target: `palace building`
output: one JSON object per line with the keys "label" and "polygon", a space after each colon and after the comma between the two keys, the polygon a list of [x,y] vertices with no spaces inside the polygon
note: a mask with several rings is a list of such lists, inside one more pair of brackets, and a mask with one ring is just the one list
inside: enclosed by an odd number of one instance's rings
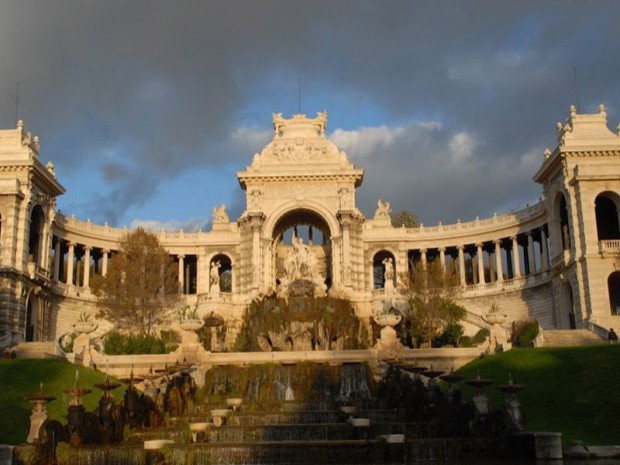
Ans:
{"label": "palace building", "polygon": [[[178,265],[178,279],[187,305],[196,307],[200,315],[216,312],[226,320],[225,347],[233,345],[246,306],[256,297],[274,292],[286,297],[299,292],[347,296],[358,316],[369,320],[372,314],[403,299],[399,289],[404,271],[438,260],[458,273],[462,290],[457,299],[468,311],[465,326],[470,333],[483,324],[481,318],[494,303],[513,321],[534,317],[545,329],[585,328],[596,331],[620,326],[620,125],[614,134],[608,127],[605,108],[601,105],[597,114],[578,114],[573,106],[566,121],[557,125],[558,145],[553,151],[545,150],[533,180],[542,185],[544,195],[539,202],[514,213],[469,221],[410,228],[392,226],[389,203],[379,199],[374,217],[366,218],[356,206],[356,191],[363,183],[364,169],[354,166],[326,135],[327,115],[320,112],[315,119],[295,114],[290,120],[274,114],[274,137],[237,177],[246,195],[246,208],[240,217],[231,221],[224,206],[215,207],[210,232],[160,232],[159,240]],[[20,120],[15,128],[0,132],[0,347],[23,341],[53,341],[69,331],[81,312],[96,313],[96,300],[88,287],[93,274],[105,274],[126,230],[92,223],[61,214],[56,208],[56,198],[65,192],[52,163],[42,163],[38,138],[29,134]]]}

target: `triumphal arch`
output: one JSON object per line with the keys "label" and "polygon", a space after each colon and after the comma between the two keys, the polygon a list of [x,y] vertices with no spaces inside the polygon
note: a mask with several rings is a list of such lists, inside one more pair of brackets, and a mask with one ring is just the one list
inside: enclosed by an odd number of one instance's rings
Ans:
{"label": "triumphal arch", "polygon": [[[216,314],[227,322],[222,344],[229,347],[234,341],[244,312],[253,299],[275,294],[286,299],[299,295],[347,297],[358,317],[366,319],[402,301],[402,274],[434,261],[455,271],[460,281],[459,302],[468,310],[464,324],[469,332],[486,325],[483,317],[494,304],[511,320],[536,318],[544,328],[609,328],[620,324],[620,136],[608,128],[606,110],[602,105],[596,114],[580,114],[571,106],[567,120],[557,124],[558,143],[556,149],[541,151],[540,168],[533,179],[542,185],[544,195],[538,202],[514,213],[432,226],[392,227],[390,202],[378,198],[373,217],[367,217],[357,208],[356,195],[365,174],[327,136],[327,114],[273,116],[273,138],[236,177],[246,196],[246,206],[239,218],[230,218],[225,205],[214,206],[210,232],[159,231],[158,238],[178,266],[178,279],[184,302],[202,315]],[[0,347],[21,341],[52,341],[69,331],[81,312],[96,313],[96,301],[90,290],[90,280],[96,273],[104,276],[126,230],[81,220],[57,212],[55,199],[65,192],[51,163],[42,163],[39,140],[26,131],[21,120],[15,129],[0,130]],[[102,332],[111,326],[100,321]]]}
{"label": "triumphal arch", "polygon": [[355,194],[363,179],[363,170],[355,167],[341,151],[326,136],[327,115],[321,112],[314,120],[299,114],[288,120],[279,115],[274,115],[274,139],[252,161],[245,171],[238,173],[239,183],[246,192],[247,208],[239,220],[249,244],[248,254],[251,258],[244,280],[244,291],[268,292],[272,289],[286,295],[290,283],[301,278],[313,282],[315,295],[325,294],[328,287],[350,288],[355,291],[364,291],[363,267],[357,265],[363,262],[362,234],[364,218],[355,205]]}

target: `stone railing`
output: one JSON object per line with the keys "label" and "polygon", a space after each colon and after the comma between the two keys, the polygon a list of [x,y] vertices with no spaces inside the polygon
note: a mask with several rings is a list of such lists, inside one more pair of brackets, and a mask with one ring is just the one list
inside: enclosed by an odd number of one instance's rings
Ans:
{"label": "stone railing", "polygon": [[596,334],[600,337],[605,340],[608,340],[609,334],[609,330],[606,328],[594,322],[590,321],[589,320],[586,324],[588,330]]}
{"label": "stone railing", "polygon": [[233,303],[233,292],[227,292],[221,291],[219,292],[212,292],[200,294],[197,297],[197,304],[199,305],[211,301],[215,302],[228,303]]}
{"label": "stone railing", "polygon": [[28,274],[31,279],[35,279],[36,278],[45,280],[49,279],[50,274],[48,270],[42,267],[33,261],[28,261],[27,266]]}
{"label": "stone railing", "polygon": [[603,240],[599,241],[599,249],[601,253],[616,253],[620,252],[620,239],[617,239],[613,240]]}
{"label": "stone railing", "polygon": [[[514,291],[529,287],[537,286],[549,282],[551,278],[551,273],[543,271],[526,276],[522,276],[517,278],[506,279],[501,282],[497,281],[489,283],[479,284],[468,284],[461,287],[463,293],[459,296],[465,298],[473,296],[499,293],[503,291]],[[397,289],[391,290],[386,289],[373,289],[371,293],[373,300],[381,299],[386,296],[395,296],[400,294]]]}
{"label": "stone railing", "polygon": [[[55,223],[57,227],[71,233],[95,237],[107,240],[119,241],[123,235],[129,231],[127,228],[120,228],[112,227],[107,224],[101,225],[91,222],[89,219],[85,221],[78,219],[73,216],[67,217],[60,213],[57,213]],[[192,242],[205,237],[205,232],[199,231],[200,232],[166,231],[163,230],[155,233],[158,237],[160,241],[165,242],[180,240]]]}
{"label": "stone railing", "polygon": [[458,221],[457,223],[444,225],[441,223],[435,226],[426,226],[422,225],[416,228],[407,228],[405,232],[409,235],[435,234],[437,233],[462,231],[466,232],[477,229],[483,229],[494,226],[500,226],[520,223],[534,219],[545,212],[544,200],[539,202],[520,211],[504,215],[495,215],[489,218],[481,219],[476,218],[475,220],[467,222],[462,222]]}

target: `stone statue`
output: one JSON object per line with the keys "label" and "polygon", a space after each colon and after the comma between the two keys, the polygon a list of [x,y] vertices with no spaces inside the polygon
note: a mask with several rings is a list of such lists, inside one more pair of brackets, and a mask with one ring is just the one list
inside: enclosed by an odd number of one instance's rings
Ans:
{"label": "stone statue", "polygon": [[391,211],[391,207],[389,202],[383,202],[380,198],[377,202],[377,209],[376,209],[374,218],[389,218],[390,216]]}
{"label": "stone statue", "polygon": [[393,288],[394,270],[393,259],[390,257],[383,259],[382,263],[385,267],[384,276],[384,288]]}
{"label": "stone statue", "polygon": [[281,129],[282,127],[285,123],[282,113],[272,113],[274,130],[277,135],[281,135]]}
{"label": "stone statue", "polygon": [[219,261],[213,261],[212,263],[211,261],[210,276],[210,289],[212,290],[214,289],[219,291],[219,284],[220,278],[219,273],[219,269],[221,266],[221,262]]}
{"label": "stone statue", "polygon": [[327,125],[327,113],[326,111],[324,112],[319,112],[318,111],[315,125],[316,124],[318,130],[317,131],[319,135],[323,135],[325,133]]}
{"label": "stone statue", "polygon": [[226,209],[225,204],[222,204],[219,206],[214,207],[213,212],[213,221],[229,221],[229,218],[226,212]]}
{"label": "stone statue", "polygon": [[311,246],[304,243],[302,238],[298,238],[294,233],[292,240],[292,250],[289,252],[284,261],[284,270],[285,274],[278,289],[278,296],[288,299],[290,283],[301,280],[310,281],[313,285],[314,297],[321,297],[325,295],[327,290],[324,281],[324,277],[321,276],[318,269],[318,259]]}

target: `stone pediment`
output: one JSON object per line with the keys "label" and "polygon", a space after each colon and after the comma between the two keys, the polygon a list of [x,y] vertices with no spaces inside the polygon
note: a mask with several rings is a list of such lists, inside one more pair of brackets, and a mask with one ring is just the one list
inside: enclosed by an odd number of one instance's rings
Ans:
{"label": "stone pediment", "polygon": [[298,170],[307,172],[309,167],[313,167],[313,171],[321,172],[355,168],[353,164],[349,162],[345,153],[339,150],[335,144],[326,137],[327,113],[318,113],[316,119],[309,118],[302,114],[296,114],[290,119],[286,119],[280,114],[273,114],[274,138],[260,153],[255,154],[252,163],[248,168],[247,172],[288,171],[294,171]]}

